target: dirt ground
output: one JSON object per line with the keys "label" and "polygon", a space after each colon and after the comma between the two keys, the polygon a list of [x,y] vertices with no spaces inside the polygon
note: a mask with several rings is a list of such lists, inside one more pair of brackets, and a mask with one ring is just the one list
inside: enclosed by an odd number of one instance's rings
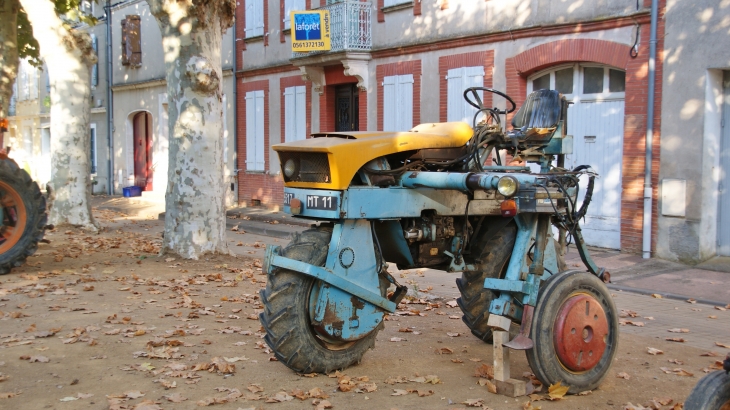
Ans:
{"label": "dirt ground", "polygon": [[[228,232],[233,256],[217,256],[198,261],[185,261],[157,255],[162,224],[159,220],[139,220],[109,211],[94,211],[104,230],[98,235],[62,230],[47,233],[50,244],[43,244],[26,266],[0,278],[0,408],[5,409],[184,409],[210,405],[222,409],[289,409],[324,408],[329,404],[335,409],[462,409],[471,404],[478,408],[508,409],[623,409],[628,403],[647,406],[656,398],[655,407],[667,409],[683,401],[693,386],[720,357],[700,356],[705,351],[679,344],[622,332],[618,356],[601,388],[583,396],[567,396],[558,401],[546,401],[546,386],[532,398],[513,399],[488,392],[489,384],[474,375],[486,372],[485,364],[491,364],[491,347],[472,336],[460,319],[460,311],[425,293],[420,301],[402,306],[399,314],[389,316],[374,348],[366,354],[362,363],[336,375],[297,375],[275,360],[265,344],[257,315],[262,309],[257,296],[266,279],[259,266],[265,243],[286,244],[283,240],[237,232]],[[512,353],[512,377],[520,377],[529,370],[524,354]],[[418,272],[399,272],[403,282],[418,283]],[[663,355],[647,354],[648,346],[663,350]]]}

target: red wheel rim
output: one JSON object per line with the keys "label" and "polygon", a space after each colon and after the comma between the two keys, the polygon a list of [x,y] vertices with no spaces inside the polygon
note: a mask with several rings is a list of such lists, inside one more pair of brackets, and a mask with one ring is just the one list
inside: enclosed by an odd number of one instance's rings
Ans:
{"label": "red wheel rim", "polygon": [[26,225],[27,217],[26,209],[23,205],[22,199],[15,189],[4,182],[0,181],[0,205],[3,209],[2,218],[2,226],[0,226],[0,254],[8,251],[15,246],[22,236]]}
{"label": "red wheel rim", "polygon": [[601,304],[592,296],[585,294],[574,294],[564,302],[559,311],[554,326],[554,342],[556,354],[564,367],[570,371],[579,372],[590,370],[599,363],[606,349],[609,326],[605,312]]}

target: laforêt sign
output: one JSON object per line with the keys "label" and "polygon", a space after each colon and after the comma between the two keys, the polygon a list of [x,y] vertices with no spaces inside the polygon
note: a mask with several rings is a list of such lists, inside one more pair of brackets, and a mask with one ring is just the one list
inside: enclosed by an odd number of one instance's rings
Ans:
{"label": "lafor\u00eat sign", "polygon": [[294,11],[290,13],[290,17],[292,24],[292,51],[297,52],[320,51],[327,51],[331,49],[330,42],[330,28],[331,26],[329,10],[313,10],[311,11]]}

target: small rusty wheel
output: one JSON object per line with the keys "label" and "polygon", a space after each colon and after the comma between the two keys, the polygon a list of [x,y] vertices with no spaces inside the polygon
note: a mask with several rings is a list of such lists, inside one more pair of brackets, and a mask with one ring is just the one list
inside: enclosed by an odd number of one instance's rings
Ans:
{"label": "small rusty wheel", "polygon": [[545,384],[549,385],[559,382],[569,387],[569,393],[575,393],[595,389],[606,376],[618,347],[618,320],[612,299],[604,283],[594,275],[584,272],[568,271],[553,276],[547,279],[540,291],[534,312],[531,333],[535,348],[526,351],[529,364],[537,378]]}
{"label": "small rusty wheel", "polygon": [[554,343],[557,355],[562,364],[569,370],[576,372],[582,372],[591,369],[597,365],[606,349],[606,343],[609,325],[603,308],[597,300],[585,293],[578,293],[568,298],[561,307],[556,318],[554,328]]}
{"label": "small rusty wheel", "polygon": [[27,219],[27,213],[20,194],[10,185],[4,181],[0,181],[0,207],[2,207],[2,226],[0,226],[0,254],[7,252],[16,245],[22,236],[25,230]]}

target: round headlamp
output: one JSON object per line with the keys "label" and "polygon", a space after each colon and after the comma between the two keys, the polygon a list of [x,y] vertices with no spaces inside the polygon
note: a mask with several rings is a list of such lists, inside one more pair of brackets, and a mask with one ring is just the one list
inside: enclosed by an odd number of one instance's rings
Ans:
{"label": "round headlamp", "polygon": [[285,162],[284,167],[284,173],[287,178],[291,179],[295,177],[297,175],[298,171],[298,162],[293,159],[289,159]]}
{"label": "round headlamp", "polygon": [[497,185],[497,189],[500,194],[506,197],[510,197],[514,195],[517,191],[519,187],[519,183],[514,177],[507,176],[500,178]]}

